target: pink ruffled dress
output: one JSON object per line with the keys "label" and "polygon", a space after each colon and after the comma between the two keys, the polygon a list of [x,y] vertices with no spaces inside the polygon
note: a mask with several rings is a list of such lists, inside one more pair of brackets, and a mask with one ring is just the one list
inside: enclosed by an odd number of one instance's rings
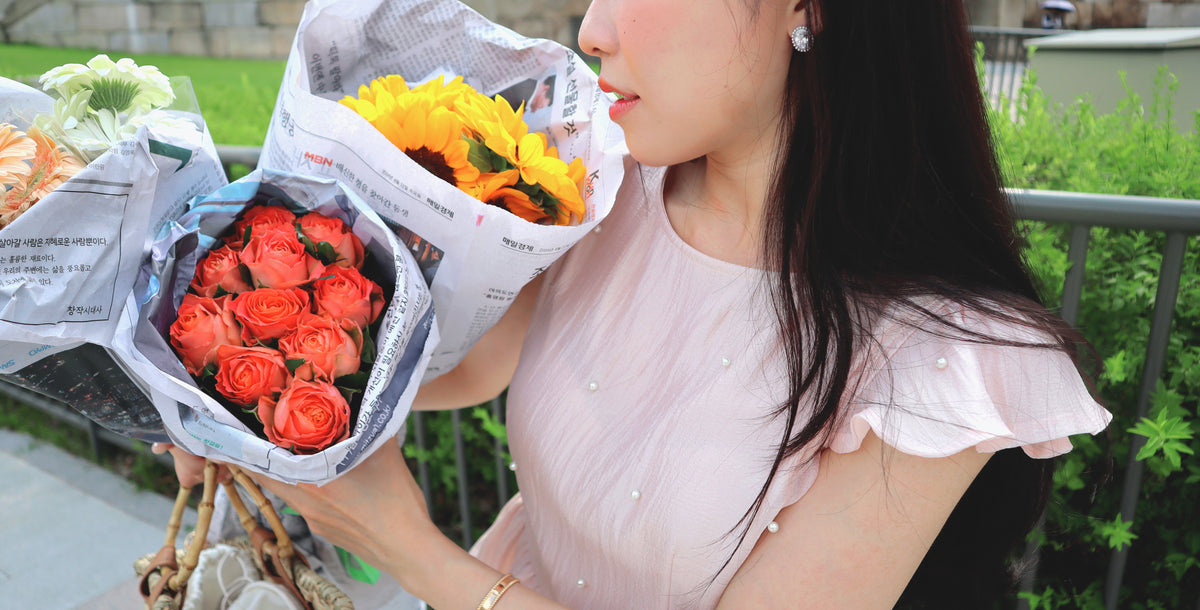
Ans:
{"label": "pink ruffled dress", "polygon": [[[626,180],[618,205],[595,234],[580,242],[548,273],[508,398],[508,435],[520,490],[472,550],[480,559],[571,608],[711,608],[779,510],[797,501],[814,482],[819,462],[792,460],[778,473],[741,547],[732,531],[761,489],[782,433],[783,420],[770,415],[785,396],[788,375],[780,354],[765,272],[715,260],[688,246],[670,227],[662,197],[663,169],[646,169]],[[869,429],[898,450],[920,456],[948,456],[973,446],[983,452],[1021,445],[1030,456],[1046,457],[1069,451],[1068,435],[1101,432],[1111,416],[1092,399],[1068,358],[1045,350],[987,346],[941,338],[900,323],[884,324],[859,370],[864,374],[828,447],[837,452],[854,452]],[[939,310],[981,331],[1019,339],[1019,331],[970,319],[945,303]]]}

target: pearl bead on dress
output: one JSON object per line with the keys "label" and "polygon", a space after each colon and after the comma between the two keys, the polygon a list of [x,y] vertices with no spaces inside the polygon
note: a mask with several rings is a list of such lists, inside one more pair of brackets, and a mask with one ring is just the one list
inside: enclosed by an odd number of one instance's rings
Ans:
{"label": "pearl bead on dress", "polygon": [[947,358],[943,357],[939,357],[935,362],[935,367],[940,370],[946,369],[948,366],[948,362]]}
{"label": "pearl bead on dress", "polygon": [[514,462],[510,462],[508,466],[509,470],[515,472],[517,469],[517,464]]}
{"label": "pearl bead on dress", "polygon": [[723,357],[721,361],[722,366],[728,368],[731,364],[731,360],[727,357]]}
{"label": "pearl bead on dress", "polygon": [[641,499],[641,495],[642,495],[640,491],[635,489],[631,493],[631,498],[636,501]]}
{"label": "pearl bead on dress", "polygon": [[771,533],[775,533],[779,531],[779,526],[774,520],[768,524],[767,529]]}
{"label": "pearl bead on dress", "polygon": [[588,384],[588,390],[593,392],[598,390],[598,383],[595,381],[593,381]]}
{"label": "pearl bead on dress", "polygon": [[576,585],[579,589],[585,587],[586,583],[584,579],[581,578],[577,580]]}

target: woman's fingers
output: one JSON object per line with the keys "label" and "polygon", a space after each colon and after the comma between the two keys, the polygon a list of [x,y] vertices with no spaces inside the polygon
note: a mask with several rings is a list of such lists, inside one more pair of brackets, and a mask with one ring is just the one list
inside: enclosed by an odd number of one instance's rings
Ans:
{"label": "woman's fingers", "polygon": [[[173,459],[177,478],[182,487],[194,487],[202,483],[204,479],[203,473],[206,459],[189,453],[179,447],[169,443],[153,443],[150,450],[155,454],[170,453]],[[223,464],[219,464],[217,482],[224,482],[231,479],[231,473]]]}

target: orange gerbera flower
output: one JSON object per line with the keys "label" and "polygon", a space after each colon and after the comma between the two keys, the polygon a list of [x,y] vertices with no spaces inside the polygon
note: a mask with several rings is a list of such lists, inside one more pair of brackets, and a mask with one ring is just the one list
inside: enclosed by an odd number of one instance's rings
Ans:
{"label": "orange gerbera flower", "polygon": [[23,132],[17,129],[14,125],[6,123],[0,123],[0,184],[6,189],[11,186],[15,186],[18,181],[24,181],[30,171],[30,166],[27,160],[32,158],[36,151],[36,143]]}
{"label": "orange gerbera flower", "polygon": [[[46,135],[36,128],[31,128],[26,139],[32,142],[34,149],[32,158],[27,158],[26,173],[12,182],[11,187],[6,183],[6,189],[0,202],[0,228],[8,225],[44,196],[56,188],[80,170],[84,166],[69,153],[62,149]],[[0,156],[4,155],[4,149],[0,149]]]}

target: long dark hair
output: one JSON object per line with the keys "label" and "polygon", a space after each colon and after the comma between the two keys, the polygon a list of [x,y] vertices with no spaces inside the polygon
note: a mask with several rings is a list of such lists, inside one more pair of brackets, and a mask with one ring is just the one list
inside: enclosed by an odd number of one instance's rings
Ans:
{"label": "long dark hair", "polygon": [[[815,38],[811,52],[793,54],[785,103],[780,158],[765,211],[765,264],[780,272],[772,293],[789,364],[790,394],[777,413],[787,422],[770,475],[742,523],[749,527],[783,459],[828,440],[853,381],[850,370],[876,320],[899,309],[916,315],[922,326],[974,341],[1060,350],[1075,358],[1082,341],[1072,328],[1044,308],[1020,254],[1021,243],[994,153],[961,0],[881,0],[869,2],[808,0],[808,12]],[[907,588],[901,604],[914,607],[988,607],[1010,586],[1004,561],[1040,515],[1048,493],[1052,467],[1050,460],[1031,460],[1015,448],[995,454],[962,499]],[[970,311],[1040,331],[1044,343],[1018,343],[977,334],[921,306],[929,296],[946,299]]]}

